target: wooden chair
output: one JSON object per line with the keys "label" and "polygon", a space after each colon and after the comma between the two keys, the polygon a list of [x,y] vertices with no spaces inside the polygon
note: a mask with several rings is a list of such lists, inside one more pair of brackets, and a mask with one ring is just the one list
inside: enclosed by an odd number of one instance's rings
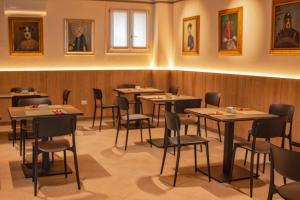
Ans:
{"label": "wooden chair", "polygon": [[[207,92],[205,95],[205,108],[207,108],[209,106],[213,106],[218,107],[220,106],[221,94],[216,92]],[[220,123],[218,122],[217,122],[219,138],[219,141],[222,142],[220,127]],[[207,138],[207,120],[208,119],[204,118],[205,126],[205,132]]]}
{"label": "wooden chair", "polygon": [[[37,194],[38,168],[38,155],[41,153],[46,153],[63,152],[64,157],[64,161],[65,177],[67,178],[67,164],[66,150],[73,152],[77,184],[79,190],[81,188],[80,183],[78,164],[77,157],[75,139],[76,120],[76,116],[70,115],[58,115],[56,116],[48,116],[35,118],[33,121],[33,131],[36,137],[33,146],[33,169],[34,193],[35,197]],[[68,135],[71,134],[72,138],[72,144],[70,144],[69,140],[65,139],[54,139],[60,136]],[[54,140],[49,141],[48,138],[53,136]]]}
{"label": "wooden chair", "polygon": [[[271,160],[270,181],[268,197],[268,200],[272,200],[274,194],[277,193],[284,199],[293,200],[299,199],[300,195],[300,175],[299,171],[300,167],[300,153],[291,150],[287,150],[271,144]],[[274,173],[275,171],[285,177],[295,181],[278,187],[275,186],[275,178]]]}
{"label": "wooden chair", "polygon": [[283,135],[285,129],[286,121],[284,117],[280,117],[282,118],[268,119],[264,119],[256,120],[253,122],[252,129],[251,133],[253,138],[252,142],[247,141],[243,142],[235,142],[234,145],[231,175],[232,177],[235,156],[237,148],[242,148],[251,151],[250,172],[250,197],[252,197],[253,192],[254,162],[254,158],[256,153],[257,157],[256,178],[258,178],[258,174],[260,154],[270,154],[270,145],[269,141],[257,141],[257,139],[266,139],[271,140],[269,139],[281,137],[283,139],[284,139]]}
{"label": "wooden chair", "polygon": [[[118,138],[120,127],[121,129],[121,121],[125,121],[126,123],[126,135],[125,146],[125,150],[127,150],[128,137],[130,126],[130,122],[137,122],[137,120],[140,124],[141,142],[143,142],[142,131],[143,127],[143,121],[147,121],[148,126],[149,136],[150,146],[152,146],[151,135],[150,117],[147,116],[142,114],[129,114],[129,103],[127,98],[125,97],[118,96],[117,98],[118,106],[118,123],[117,132],[116,136],[115,145],[117,145]],[[125,112],[124,116],[123,114],[122,116],[122,112]]]}
{"label": "wooden chair", "polygon": [[[160,116],[161,107],[165,106],[165,103],[158,103],[154,103],[153,105],[152,118],[152,123],[153,123],[155,112],[155,110],[156,104],[158,105],[158,109],[157,122],[157,127],[159,126],[159,122]],[[174,85],[171,85],[169,88],[168,93],[171,93],[173,95],[177,95],[178,93],[179,87]]]}
{"label": "wooden chair", "polygon": [[94,126],[96,115],[97,108],[100,108],[100,120],[99,131],[101,131],[103,116],[103,111],[106,109],[111,109],[112,111],[113,126],[115,126],[115,111],[114,109],[118,107],[116,104],[104,104],[103,101],[103,97],[102,90],[94,88],[93,87],[94,99],[94,110],[93,119],[93,123],[92,127],[94,127]]}
{"label": "wooden chair", "polygon": [[66,88],[63,92],[63,105],[68,104],[69,96],[71,91],[67,89]]}
{"label": "wooden chair", "polygon": [[176,163],[174,179],[173,184],[174,188],[176,185],[177,176],[179,165],[180,155],[182,146],[194,146],[194,154],[195,168],[195,172],[197,172],[197,151],[196,147],[198,144],[207,146],[206,147],[206,152],[208,171],[208,175],[209,181],[211,180],[210,173],[209,151],[208,141],[201,137],[202,136],[191,135],[187,135],[181,136],[180,133],[180,126],[181,126],[179,117],[176,113],[168,112],[168,110],[165,114],[166,126],[167,129],[176,133],[174,137],[168,136],[166,132],[165,134],[164,151],[161,168],[160,174],[164,173],[163,172],[165,160],[166,158],[167,150],[169,146],[173,146],[177,147],[177,152]]}

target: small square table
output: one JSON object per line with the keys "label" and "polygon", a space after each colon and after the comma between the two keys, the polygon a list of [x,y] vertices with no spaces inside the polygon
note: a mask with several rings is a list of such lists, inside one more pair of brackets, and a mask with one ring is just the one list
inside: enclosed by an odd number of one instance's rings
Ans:
{"label": "small square table", "polygon": [[[264,119],[277,118],[278,116],[259,111],[247,109],[237,109],[236,113],[231,113],[227,112],[225,108],[197,108],[193,109],[186,109],[185,111],[188,113],[207,118],[216,121],[225,123],[224,144],[223,161],[223,165],[217,165],[211,166],[211,177],[216,180],[220,182],[228,182],[230,178],[230,174],[232,166],[232,160],[234,136],[234,126],[235,122],[242,121],[251,121],[260,119]],[[232,181],[246,179],[250,178],[250,173],[247,169],[237,166],[233,166],[234,168],[231,182]],[[203,172],[207,174],[207,168]],[[199,171],[203,171],[200,168]]]}

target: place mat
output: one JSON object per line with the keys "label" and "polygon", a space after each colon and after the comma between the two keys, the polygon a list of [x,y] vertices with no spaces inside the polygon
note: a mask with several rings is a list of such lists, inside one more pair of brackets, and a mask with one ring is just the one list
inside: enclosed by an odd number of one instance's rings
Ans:
{"label": "place mat", "polygon": [[34,109],[30,110],[25,110],[25,115],[28,116],[34,116],[49,115],[62,114],[66,114],[67,112],[63,109],[59,109],[59,112],[56,112],[56,109]]}
{"label": "place mat", "polygon": [[65,106],[59,105],[50,105],[43,107],[39,107],[25,106],[25,110],[38,110],[53,109],[61,109]]}

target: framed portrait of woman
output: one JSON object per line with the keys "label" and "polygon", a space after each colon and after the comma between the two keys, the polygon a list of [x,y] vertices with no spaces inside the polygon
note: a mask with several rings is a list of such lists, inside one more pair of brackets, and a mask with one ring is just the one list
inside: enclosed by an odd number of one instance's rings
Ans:
{"label": "framed portrait of woman", "polygon": [[199,55],[199,40],[200,20],[200,16],[194,16],[192,17],[184,18],[183,21],[183,32],[182,47],[182,51],[183,55]]}
{"label": "framed portrait of woman", "polygon": [[228,9],[220,11],[219,12],[219,54],[224,55],[241,55],[242,53],[242,44],[243,38],[242,40],[243,34],[243,10],[242,6],[237,8]]}

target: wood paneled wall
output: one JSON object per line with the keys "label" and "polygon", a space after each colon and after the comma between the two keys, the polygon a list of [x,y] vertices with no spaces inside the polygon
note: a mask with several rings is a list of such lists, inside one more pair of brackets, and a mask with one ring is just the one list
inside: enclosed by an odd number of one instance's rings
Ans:
{"label": "wood paneled wall", "polygon": [[[300,113],[298,110],[300,107],[300,80],[246,76],[194,72],[172,71],[155,71],[147,70],[127,71],[62,71],[40,72],[0,72],[0,93],[7,93],[11,87],[22,86],[31,86],[39,91],[48,93],[53,103],[58,104],[62,103],[62,93],[63,89],[67,88],[71,90],[70,99],[69,103],[81,109],[84,113],[84,117],[91,117],[93,109],[93,98],[92,87],[103,89],[104,102],[110,103],[114,101],[115,97],[113,90],[119,83],[134,83],[141,86],[151,86],[166,90],[172,84],[178,85],[180,89],[179,93],[182,94],[198,96],[203,98],[206,92],[211,91],[217,91],[222,93],[221,106],[241,106],[266,111],[271,103],[285,103],[294,105],[296,109],[294,120],[293,133],[296,140],[300,141],[300,126],[299,122],[300,118]],[[3,119],[2,121],[8,121],[9,119],[6,107],[10,106],[10,100],[0,100],[1,104],[0,115]],[[240,136],[246,136],[250,123],[241,123],[236,126],[236,134]],[[151,107],[147,103],[144,108],[147,113],[151,113]],[[81,100],[88,100],[88,105],[81,105]],[[110,115],[109,110],[104,115]]]}

